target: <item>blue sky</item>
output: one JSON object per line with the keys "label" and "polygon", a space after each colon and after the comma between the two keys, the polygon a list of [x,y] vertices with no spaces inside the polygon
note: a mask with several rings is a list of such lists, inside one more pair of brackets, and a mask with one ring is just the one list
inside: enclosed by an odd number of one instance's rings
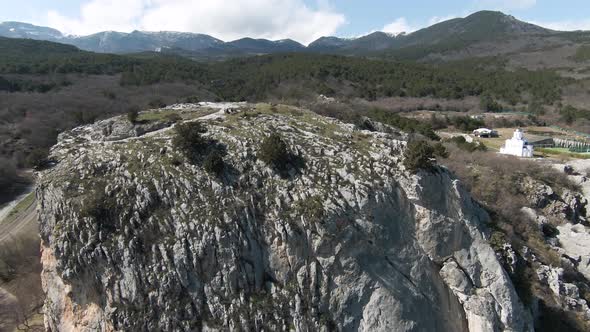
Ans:
{"label": "blue sky", "polygon": [[411,1],[387,0],[210,0],[66,0],[57,1],[37,0],[14,1],[0,0],[0,21],[16,20],[54,27],[67,33],[84,34],[107,30],[128,31],[135,30],[168,30],[206,33],[225,40],[229,40],[247,36],[273,39],[290,38],[307,43],[323,35],[334,35],[346,37],[359,36],[377,30],[398,33],[403,31],[410,32],[448,18],[463,17],[481,9],[501,10],[523,20],[560,30],[590,29],[590,0],[415,0]]}

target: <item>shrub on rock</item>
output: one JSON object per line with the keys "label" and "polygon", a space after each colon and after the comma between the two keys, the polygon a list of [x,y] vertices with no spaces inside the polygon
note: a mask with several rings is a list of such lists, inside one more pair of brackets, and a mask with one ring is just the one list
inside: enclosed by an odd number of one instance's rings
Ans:
{"label": "shrub on rock", "polygon": [[433,147],[434,151],[434,155],[438,157],[444,158],[444,159],[448,158],[450,154],[449,153],[445,146],[442,143],[438,142],[436,143],[435,143]]}
{"label": "shrub on rock", "polygon": [[206,141],[201,135],[208,130],[199,122],[189,122],[187,123],[178,123],[175,128],[176,134],[173,139],[173,143],[175,147],[183,152],[187,158],[193,162],[195,162],[202,153],[206,146]]}
{"label": "shrub on rock", "polygon": [[289,155],[287,145],[278,133],[273,133],[262,142],[258,154],[258,158],[267,164],[281,170],[286,168],[289,159]]}
{"label": "shrub on rock", "polygon": [[127,116],[128,120],[133,124],[134,124],[137,122],[139,115],[139,109],[134,107],[131,107],[128,111]]}
{"label": "shrub on rock", "polygon": [[104,191],[104,187],[98,187],[84,200],[80,209],[80,216],[93,219],[100,231],[106,232],[106,234],[112,234],[116,229],[116,223],[118,212],[117,204],[115,198],[107,196]]}
{"label": "shrub on rock", "polygon": [[434,158],[435,150],[428,142],[421,140],[409,142],[404,153],[404,158],[403,165],[411,172],[415,174],[420,170],[433,171],[434,169]]}

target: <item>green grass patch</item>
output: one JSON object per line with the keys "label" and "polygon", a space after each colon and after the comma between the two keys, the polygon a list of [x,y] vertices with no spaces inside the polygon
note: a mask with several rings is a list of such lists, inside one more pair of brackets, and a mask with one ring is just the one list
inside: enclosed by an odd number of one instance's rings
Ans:
{"label": "green grass patch", "polygon": [[575,153],[566,148],[538,148],[534,151],[542,155],[551,155],[564,156],[572,158],[581,159],[590,159],[590,153]]}

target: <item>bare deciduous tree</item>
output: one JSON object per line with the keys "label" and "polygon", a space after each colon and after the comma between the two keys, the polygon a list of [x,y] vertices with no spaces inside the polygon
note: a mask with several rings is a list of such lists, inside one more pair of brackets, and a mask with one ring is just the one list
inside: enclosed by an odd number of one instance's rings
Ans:
{"label": "bare deciduous tree", "polygon": [[23,235],[0,244],[0,323],[0,331],[16,329],[26,331],[43,331],[44,329],[40,315],[42,311],[44,296],[41,285],[40,245],[38,236]]}
{"label": "bare deciduous tree", "polygon": [[10,331],[14,330],[16,323],[16,315],[17,317],[16,308],[16,299],[11,294],[0,288],[0,331]]}

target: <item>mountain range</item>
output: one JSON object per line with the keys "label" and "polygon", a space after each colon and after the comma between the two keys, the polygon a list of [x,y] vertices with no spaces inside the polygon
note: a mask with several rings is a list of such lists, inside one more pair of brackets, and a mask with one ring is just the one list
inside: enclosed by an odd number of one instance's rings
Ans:
{"label": "mountain range", "polygon": [[[322,37],[306,46],[290,39],[276,40],[245,38],[227,42],[205,34],[164,31],[157,32],[135,31],[129,33],[110,31],[101,32],[86,36],[67,35],[53,28],[36,26],[31,24],[18,22],[8,22],[0,23],[0,36],[49,41],[72,45],[86,51],[123,54],[128,53],[155,52],[180,55],[195,59],[219,59],[252,55],[282,53],[301,52],[384,57],[406,60],[451,60],[482,56],[510,55],[513,61],[524,67],[546,67],[545,58],[552,59],[551,67],[573,67],[571,60],[575,55],[577,47],[590,44],[590,32],[586,31],[567,32],[550,30],[533,24],[521,21],[512,16],[494,11],[480,11],[466,17],[448,20],[408,34],[393,34],[382,32],[376,32],[357,38]],[[539,57],[539,51],[545,55]]]}
{"label": "mountain range", "polygon": [[50,41],[73,45],[83,50],[104,53],[133,53],[150,51],[155,52],[162,52],[178,50],[193,52],[206,52],[214,54],[251,53],[265,53],[288,52],[304,50],[304,46],[292,40],[283,40],[273,41],[262,39],[245,38],[229,42],[226,42],[208,35],[194,33],[165,31],[157,32],[135,31],[129,33],[110,31],[101,32],[86,36],[78,36],[66,35],[55,29],[37,26],[31,24],[18,22],[2,22],[0,26],[0,36],[12,38],[21,38]]}

